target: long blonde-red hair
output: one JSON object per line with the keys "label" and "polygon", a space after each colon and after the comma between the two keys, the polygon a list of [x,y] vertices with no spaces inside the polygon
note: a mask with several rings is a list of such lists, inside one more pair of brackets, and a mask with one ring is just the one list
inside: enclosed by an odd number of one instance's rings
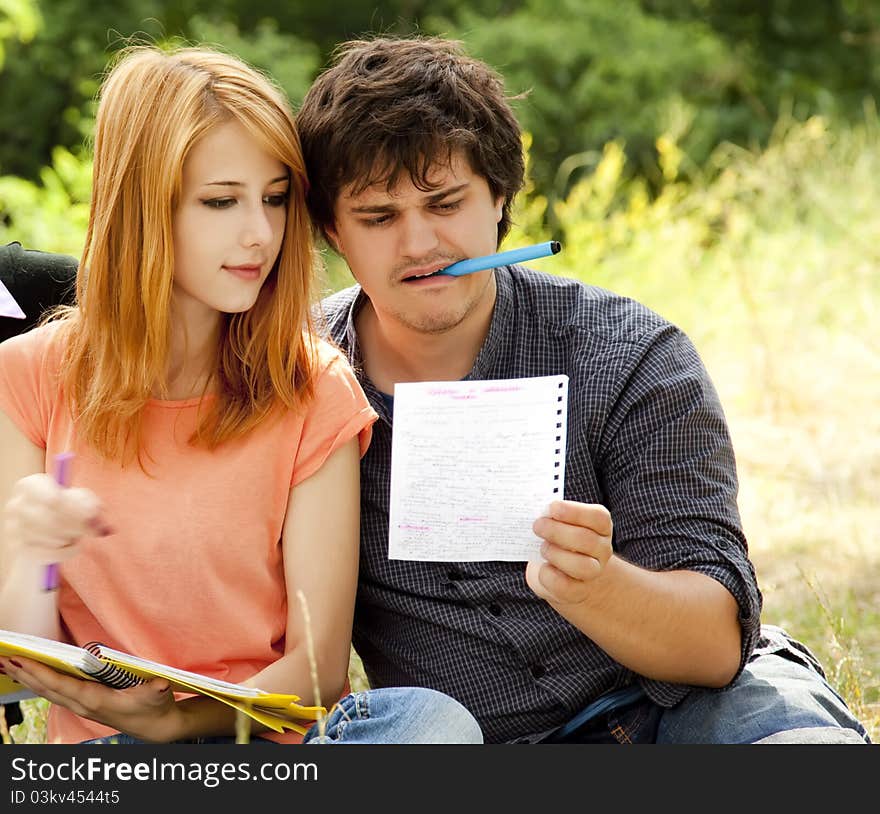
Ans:
{"label": "long blonde-red hair", "polygon": [[77,281],[77,304],[63,313],[66,347],[62,381],[74,414],[77,434],[108,458],[125,461],[131,453],[141,459],[141,416],[153,392],[164,390],[171,334],[170,325],[173,267],[172,216],[180,195],[183,164],[192,147],[212,126],[234,119],[289,170],[290,186],[285,231],[279,256],[252,309],[225,316],[212,388],[218,396],[205,411],[194,441],[212,447],[248,432],[280,405],[298,409],[311,394],[314,368],[311,311],[316,257],[305,202],[308,180],[290,106],[283,92],[265,75],[234,57],[212,49],[190,47],[165,52],[154,46],[139,46],[123,51],[102,83],[95,127],[93,185],[89,223]]}

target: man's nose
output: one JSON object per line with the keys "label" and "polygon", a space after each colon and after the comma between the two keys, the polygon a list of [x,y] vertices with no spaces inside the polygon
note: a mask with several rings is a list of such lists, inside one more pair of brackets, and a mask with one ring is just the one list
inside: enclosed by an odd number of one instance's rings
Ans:
{"label": "man's nose", "polygon": [[404,256],[415,258],[423,257],[435,249],[439,243],[434,225],[429,217],[419,212],[412,212],[406,214],[402,219],[401,252]]}

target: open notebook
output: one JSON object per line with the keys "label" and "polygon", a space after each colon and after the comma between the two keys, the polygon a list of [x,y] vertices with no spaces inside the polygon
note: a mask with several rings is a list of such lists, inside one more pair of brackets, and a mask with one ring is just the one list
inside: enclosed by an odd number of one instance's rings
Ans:
{"label": "open notebook", "polygon": [[[33,659],[61,672],[80,678],[94,680],[118,689],[124,689],[157,677],[168,679],[175,691],[203,695],[222,702],[246,714],[260,723],[278,732],[291,729],[304,735],[308,728],[303,722],[317,721],[326,714],[326,709],[318,706],[300,706],[299,696],[273,693],[212,678],[145,659],[95,643],[79,647],[36,636],[0,629],[0,656],[22,656]],[[0,696],[12,696],[23,688],[7,677],[0,675]]]}

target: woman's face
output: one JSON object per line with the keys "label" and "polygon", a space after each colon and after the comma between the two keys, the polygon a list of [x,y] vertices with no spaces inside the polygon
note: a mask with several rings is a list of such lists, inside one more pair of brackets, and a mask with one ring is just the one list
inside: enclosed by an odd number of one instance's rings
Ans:
{"label": "woman's face", "polygon": [[286,221],[289,180],[286,167],[262,148],[241,124],[233,120],[214,126],[194,145],[184,163],[180,199],[173,216],[174,264],[174,301],[178,312],[186,319],[215,319],[218,312],[233,313],[246,311],[253,306],[280,250]]}

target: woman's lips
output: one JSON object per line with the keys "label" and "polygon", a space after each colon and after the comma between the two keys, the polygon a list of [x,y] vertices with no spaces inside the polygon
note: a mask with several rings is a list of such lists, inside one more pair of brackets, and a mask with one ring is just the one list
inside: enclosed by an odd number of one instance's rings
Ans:
{"label": "woman's lips", "polygon": [[261,272],[261,265],[240,265],[238,266],[224,266],[223,268],[235,276],[245,280],[254,280],[259,279]]}

